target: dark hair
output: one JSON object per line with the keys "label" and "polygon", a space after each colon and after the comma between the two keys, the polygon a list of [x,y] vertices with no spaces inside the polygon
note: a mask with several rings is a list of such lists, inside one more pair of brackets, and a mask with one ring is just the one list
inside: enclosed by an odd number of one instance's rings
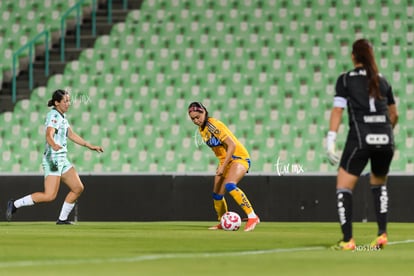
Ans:
{"label": "dark hair", "polygon": [[371,44],[368,40],[364,39],[359,39],[354,42],[352,48],[352,53],[354,56],[355,61],[363,64],[363,66],[367,73],[368,82],[368,86],[369,96],[379,99],[381,98],[379,87],[379,74],[377,65],[374,56],[373,48]]}
{"label": "dark hair", "polygon": [[52,96],[52,100],[51,98],[48,102],[48,107],[55,106],[55,101],[60,102],[63,98],[64,96],[70,94],[66,91],[61,89],[55,90]]}
{"label": "dark hair", "polygon": [[208,111],[204,105],[200,102],[192,102],[188,107],[188,112],[194,111],[197,112],[201,113],[205,112],[205,120],[203,124],[202,128],[204,128],[207,121],[209,117],[208,112]]}

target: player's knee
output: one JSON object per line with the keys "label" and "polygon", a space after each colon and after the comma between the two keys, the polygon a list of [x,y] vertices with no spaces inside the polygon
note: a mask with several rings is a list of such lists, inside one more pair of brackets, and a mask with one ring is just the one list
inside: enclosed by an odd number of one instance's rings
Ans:
{"label": "player's knee", "polygon": [[82,194],[83,190],[84,192],[84,187],[83,185],[79,185],[79,186],[72,190],[72,192],[78,195]]}
{"label": "player's knee", "polygon": [[237,187],[238,186],[234,183],[228,182],[230,183],[225,184],[225,188],[227,192],[230,192],[236,189]]}
{"label": "player's knee", "polygon": [[379,185],[385,183],[387,180],[387,175],[379,175],[379,174],[377,175],[373,173],[371,173],[370,176],[370,181],[371,185]]}
{"label": "player's knee", "polygon": [[84,191],[84,187],[82,184],[79,189],[79,193],[82,193]]}
{"label": "player's knee", "polygon": [[218,193],[213,193],[213,199],[216,200],[222,200],[224,196],[225,195],[216,194]]}
{"label": "player's knee", "polygon": [[45,202],[51,202],[55,200],[57,196],[57,194],[45,194],[42,201]]}

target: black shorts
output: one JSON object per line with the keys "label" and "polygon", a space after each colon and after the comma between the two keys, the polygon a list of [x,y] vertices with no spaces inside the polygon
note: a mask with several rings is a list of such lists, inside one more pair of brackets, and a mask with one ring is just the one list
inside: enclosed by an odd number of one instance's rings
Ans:
{"label": "black shorts", "polygon": [[390,166],[393,156],[394,152],[394,148],[392,146],[381,148],[364,148],[362,149],[358,147],[358,143],[349,140],[346,144],[341,158],[340,165],[344,170],[351,174],[359,177],[369,160],[371,164],[371,171],[374,175],[379,176],[384,176],[388,174]]}

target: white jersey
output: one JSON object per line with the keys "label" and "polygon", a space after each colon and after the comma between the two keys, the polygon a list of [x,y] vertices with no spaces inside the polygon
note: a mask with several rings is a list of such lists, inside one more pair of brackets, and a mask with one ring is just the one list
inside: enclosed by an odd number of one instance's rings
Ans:
{"label": "white jersey", "polygon": [[55,133],[53,137],[55,143],[62,147],[59,151],[54,151],[50,145],[46,141],[45,148],[45,153],[44,151],[45,156],[62,155],[66,155],[67,151],[67,141],[68,129],[70,126],[64,114],[62,114],[55,109],[51,109],[48,113],[46,118],[45,127],[45,132],[48,127],[51,127],[55,129]]}

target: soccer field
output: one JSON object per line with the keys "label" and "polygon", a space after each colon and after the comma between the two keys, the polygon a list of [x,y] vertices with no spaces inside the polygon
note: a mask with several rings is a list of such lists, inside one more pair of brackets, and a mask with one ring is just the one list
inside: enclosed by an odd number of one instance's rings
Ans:
{"label": "soccer field", "polygon": [[0,227],[0,275],[236,275],[404,275],[409,275],[414,269],[414,224],[400,223],[389,223],[389,245],[382,251],[369,251],[366,245],[375,237],[376,227],[375,223],[354,223],[354,234],[358,247],[355,252],[342,252],[332,251],[329,247],[341,237],[338,223],[285,223],[263,222],[252,232],[231,232],[206,230],[214,222],[80,222],[75,225],[56,225],[52,222],[1,222]]}

